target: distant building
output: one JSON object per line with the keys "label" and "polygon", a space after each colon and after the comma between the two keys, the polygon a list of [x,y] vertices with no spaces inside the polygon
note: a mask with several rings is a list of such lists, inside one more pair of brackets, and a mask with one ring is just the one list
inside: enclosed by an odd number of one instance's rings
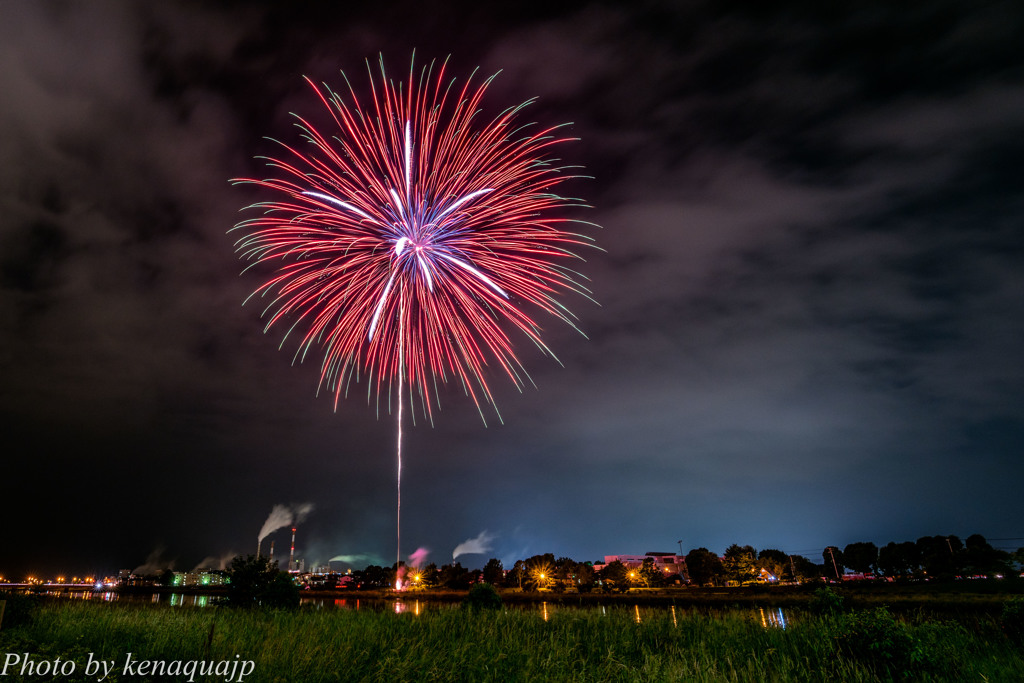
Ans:
{"label": "distant building", "polygon": [[[130,570],[124,569],[119,571],[115,584],[122,586],[152,586],[159,585],[159,579],[157,576],[145,575],[136,575]],[[115,580],[111,577],[106,577],[103,582],[106,585],[111,585]]]}
{"label": "distant building", "polygon": [[594,569],[599,572],[612,562],[617,561],[631,569],[639,569],[648,558],[653,559],[655,568],[665,575],[677,574],[686,577],[686,568],[685,557],[674,553],[660,552],[649,552],[643,555],[612,555],[604,556],[604,564],[594,564]]}
{"label": "distant building", "polygon": [[177,587],[208,586],[219,586],[229,584],[229,579],[224,571],[205,568],[200,568],[187,572],[174,572],[173,586]]}

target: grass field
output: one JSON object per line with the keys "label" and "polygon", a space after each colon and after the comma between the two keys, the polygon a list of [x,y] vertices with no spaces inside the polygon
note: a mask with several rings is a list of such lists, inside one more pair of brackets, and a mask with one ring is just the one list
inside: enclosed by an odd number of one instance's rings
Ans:
{"label": "grass field", "polygon": [[[897,617],[882,607],[819,615],[792,609],[786,629],[763,625],[756,610],[732,610],[713,615],[682,608],[557,608],[545,619],[541,610],[466,610],[452,606],[398,614],[391,611],[312,610],[269,611],[52,601],[26,611],[16,607],[14,622],[0,631],[0,668],[12,653],[36,663],[56,660],[76,663],[73,675],[20,677],[15,666],[3,680],[97,681],[84,675],[90,657],[115,663],[106,681],[188,681],[189,675],[151,676],[122,670],[127,657],[164,662],[255,662],[245,681],[303,683],[338,681],[1005,681],[1024,681],[1024,648],[1002,619],[984,614],[947,619],[910,614]],[[224,670],[219,675],[191,677],[195,681],[226,681],[240,670]]]}

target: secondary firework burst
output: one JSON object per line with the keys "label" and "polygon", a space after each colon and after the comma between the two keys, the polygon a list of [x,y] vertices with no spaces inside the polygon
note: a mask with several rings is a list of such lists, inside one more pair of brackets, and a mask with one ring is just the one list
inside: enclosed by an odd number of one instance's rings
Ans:
{"label": "secondary firework burst", "polygon": [[398,444],[398,502],[400,520],[402,407],[406,390],[431,421],[441,386],[453,381],[472,399],[486,424],[484,405],[495,406],[488,376],[504,374],[520,389],[531,380],[515,352],[512,335],[521,334],[553,358],[534,315],[547,314],[576,328],[574,315],[556,298],[569,291],[590,298],[582,277],[571,266],[578,248],[593,246],[591,238],[565,228],[573,223],[587,224],[568,215],[583,202],[556,194],[557,187],[578,175],[554,156],[554,149],[575,138],[563,137],[560,126],[547,128],[517,121],[528,102],[504,110],[482,123],[481,104],[493,76],[474,84],[475,74],[460,85],[446,74],[447,62],[416,68],[414,59],[405,83],[389,80],[381,58],[377,74],[368,61],[369,89],[362,99],[346,77],[344,95],[306,79],[332,123],[328,133],[294,113],[304,143],[301,147],[281,142],[282,156],[265,158],[275,178],[234,180],[268,190],[274,198],[250,206],[261,214],[238,223],[238,252],[253,265],[272,264],[274,272],[251,296],[268,299],[265,331],[278,326],[300,336],[295,357],[303,360],[316,346],[323,350],[319,384],[334,393],[335,407],[354,381],[366,380],[368,400],[397,400]]}

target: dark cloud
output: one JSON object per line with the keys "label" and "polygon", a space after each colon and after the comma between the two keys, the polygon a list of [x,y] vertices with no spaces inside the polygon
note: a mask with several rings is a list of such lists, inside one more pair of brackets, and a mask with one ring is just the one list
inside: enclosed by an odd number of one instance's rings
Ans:
{"label": "dark cloud", "polygon": [[392,419],[358,385],[334,413],[332,397],[316,397],[317,361],[292,366],[293,344],[262,333],[259,302],[239,306],[259,280],[240,271],[227,230],[258,195],[227,180],[266,172],[252,157],[270,151],[262,136],[295,139],[289,112],[316,109],[302,74],[340,86],[340,69],[362,88],[367,64],[382,53],[392,77],[401,77],[415,47],[419,64],[450,54],[453,76],[499,74],[484,105],[495,110],[538,95],[527,116],[545,125],[573,121],[564,157],[595,177],[569,187],[596,207],[577,214],[603,250],[583,254],[599,307],[581,297],[566,298],[589,338],[544,320],[544,333],[562,365],[524,345],[521,353],[537,389],[497,388],[502,419],[486,427],[456,386],[446,389],[435,425],[406,430],[402,536],[440,558],[487,528],[502,559],[549,551],[591,560],[607,553],[749,543],[798,551],[861,540],[883,542],[939,533],[1021,536],[1012,516],[1024,414],[1019,340],[1024,332],[1021,262],[1024,60],[1017,45],[1024,14],[1012,3],[937,3],[897,9],[875,2],[853,9],[765,8],[755,3],[647,3],[628,10],[612,3],[503,7],[363,7],[343,13],[331,2],[286,11],[274,4],[108,3],[4,3],[0,36],[0,421],[13,455],[5,469],[4,529],[3,573],[42,566],[103,571],[139,565],[159,545],[183,567],[247,547],[273,503],[309,499],[318,507],[299,536],[312,561],[341,555],[386,558],[393,552],[395,436]]}

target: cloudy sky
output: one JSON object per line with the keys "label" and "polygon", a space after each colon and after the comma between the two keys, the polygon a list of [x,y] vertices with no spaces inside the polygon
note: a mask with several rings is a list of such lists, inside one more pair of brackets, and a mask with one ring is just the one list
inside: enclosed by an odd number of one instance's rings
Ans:
{"label": "cloudy sky", "polygon": [[527,121],[574,124],[563,157],[595,177],[563,188],[594,206],[579,216],[602,226],[582,268],[597,301],[566,297],[588,338],[551,319],[543,333],[562,366],[521,344],[522,359],[538,387],[519,391],[492,378],[504,423],[483,425],[474,405],[452,388],[433,424],[406,429],[402,486],[402,554],[424,547],[439,565],[462,544],[464,566],[549,552],[588,561],[612,554],[751,544],[819,558],[824,546],[982,533],[998,547],[1024,546],[1019,484],[1024,478],[1024,51],[1024,6],[1013,2],[850,3],[852,10],[732,2],[564,3],[365,3],[35,2],[0,0],[0,434],[0,573],[114,571],[150,563],[186,568],[254,549],[274,505],[311,503],[296,549],[311,564],[346,555],[358,567],[395,558],[395,424],[357,393],[339,404],[317,394],[318,362],[292,366],[294,347],[263,331],[259,306],[241,304],[260,279],[242,271],[229,231],[260,193],[227,180],[267,173],[254,157],[274,151],[264,136],[298,141],[289,113],[318,107],[302,75],[340,87],[342,70],[365,89],[367,57],[404,74],[415,49],[418,62],[450,55],[450,74],[499,73],[482,106],[491,115],[535,96]]}

